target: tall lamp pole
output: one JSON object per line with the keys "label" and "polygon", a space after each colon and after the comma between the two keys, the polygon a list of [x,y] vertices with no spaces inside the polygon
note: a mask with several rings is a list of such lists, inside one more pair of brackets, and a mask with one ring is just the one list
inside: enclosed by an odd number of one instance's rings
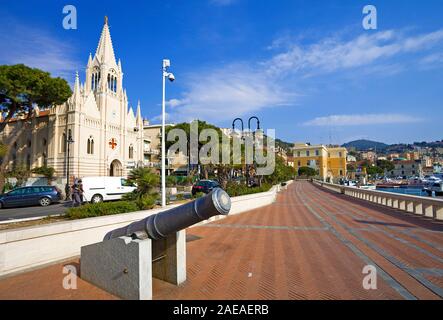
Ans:
{"label": "tall lamp pole", "polygon": [[[257,126],[255,131],[253,131],[253,138],[255,142],[256,132],[256,131],[260,130],[260,121],[258,117],[254,116],[253,116],[249,118],[248,123],[248,128],[250,132],[252,131],[251,128],[251,120],[253,120],[255,119],[257,123]],[[254,175],[256,171],[256,166],[254,162],[253,166],[254,168]],[[261,186],[261,180],[259,177],[259,186]],[[248,174],[249,176],[249,171]]]}
{"label": "tall lamp pole", "polygon": [[70,145],[75,142],[74,141],[72,138],[73,137],[69,135],[66,140],[67,154],[67,167],[66,174],[67,180],[65,188],[66,198],[66,200],[71,200],[70,185],[70,180],[69,182],[70,176]]}
{"label": "tall lamp pole", "polygon": [[[240,139],[243,140],[244,140],[244,135],[243,137],[244,131],[244,123],[242,119],[241,118],[238,118],[234,119],[232,123],[232,129],[234,134],[235,130],[235,125],[237,121],[240,121],[241,125],[241,134]],[[245,171],[247,171],[247,165],[245,165]]]}
{"label": "tall lamp pole", "polygon": [[162,206],[162,207],[166,207],[166,159],[165,132],[165,81],[167,77],[172,83],[175,79],[175,76],[167,71],[170,66],[170,59],[163,59],[162,75],[162,121],[162,158],[161,177],[162,175],[161,182]]}

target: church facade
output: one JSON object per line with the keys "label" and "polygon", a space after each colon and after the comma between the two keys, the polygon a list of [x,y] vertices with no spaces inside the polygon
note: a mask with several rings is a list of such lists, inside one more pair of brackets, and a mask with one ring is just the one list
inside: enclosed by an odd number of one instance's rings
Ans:
{"label": "church facade", "polygon": [[[87,63],[85,83],[80,83],[78,72],[76,76],[72,96],[63,105],[55,106],[47,110],[37,110],[31,120],[31,126],[14,144],[9,167],[19,163],[25,164],[28,168],[32,168],[46,165],[55,169],[57,177],[66,177],[68,172],[71,179],[75,177],[94,176],[126,176],[131,169],[143,165],[143,122],[139,102],[135,112],[129,105],[126,91],[123,86],[123,74],[121,60],[116,61],[107,19],[106,17],[99,42],[94,56],[90,55]],[[20,119],[13,119],[4,132],[14,132],[14,127],[22,125]]]}

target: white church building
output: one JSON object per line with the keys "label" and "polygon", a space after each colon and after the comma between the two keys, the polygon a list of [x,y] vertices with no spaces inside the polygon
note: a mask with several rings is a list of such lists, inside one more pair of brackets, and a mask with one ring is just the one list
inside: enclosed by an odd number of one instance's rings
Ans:
{"label": "white church building", "polygon": [[[32,121],[32,130],[28,130],[14,145],[13,153],[10,165],[22,163],[31,168],[46,165],[55,169],[57,178],[66,177],[69,162],[69,178],[89,176],[125,176],[132,168],[143,165],[143,122],[139,102],[135,113],[129,105],[126,91],[123,87],[123,75],[121,60],[116,61],[107,19],[106,18],[94,58],[90,54],[86,68],[86,82],[81,84],[77,73],[72,96],[62,105],[53,107],[48,110],[36,110],[36,114]],[[13,126],[20,125],[20,118],[11,121],[5,131],[13,132]]]}

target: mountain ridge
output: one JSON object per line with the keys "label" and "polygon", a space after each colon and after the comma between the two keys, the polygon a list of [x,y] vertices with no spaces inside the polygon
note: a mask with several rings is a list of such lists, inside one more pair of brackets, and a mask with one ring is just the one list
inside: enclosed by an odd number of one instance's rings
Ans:
{"label": "mountain ridge", "polygon": [[389,145],[384,143],[370,140],[362,139],[358,140],[356,140],[348,142],[342,145],[342,147],[349,148],[354,148],[359,151],[367,150],[371,149],[376,150],[383,150],[388,149]]}

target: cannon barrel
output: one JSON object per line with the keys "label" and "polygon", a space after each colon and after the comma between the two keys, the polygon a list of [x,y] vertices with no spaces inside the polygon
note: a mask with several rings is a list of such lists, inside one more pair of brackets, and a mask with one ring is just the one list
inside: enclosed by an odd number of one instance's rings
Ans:
{"label": "cannon barrel", "polygon": [[108,240],[119,237],[126,236],[136,237],[140,238],[140,234],[154,240],[165,238],[169,235],[217,215],[227,215],[231,207],[231,201],[229,195],[221,189],[217,188],[207,195],[178,207],[152,215],[142,220],[133,223],[127,226],[109,232],[105,235],[104,240]]}

